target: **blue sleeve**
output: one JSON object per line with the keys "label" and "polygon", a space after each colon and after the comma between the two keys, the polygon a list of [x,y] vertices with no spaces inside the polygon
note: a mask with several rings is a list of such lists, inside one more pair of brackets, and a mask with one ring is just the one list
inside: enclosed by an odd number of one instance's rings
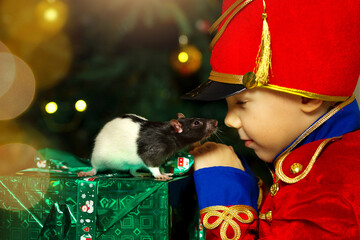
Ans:
{"label": "blue sleeve", "polygon": [[207,207],[219,205],[223,206],[240,205],[247,205],[252,207],[257,211],[257,203],[259,191],[258,184],[258,180],[245,163],[244,165],[245,171],[236,168],[219,166],[200,169],[194,172],[194,176],[199,205],[200,210]]}

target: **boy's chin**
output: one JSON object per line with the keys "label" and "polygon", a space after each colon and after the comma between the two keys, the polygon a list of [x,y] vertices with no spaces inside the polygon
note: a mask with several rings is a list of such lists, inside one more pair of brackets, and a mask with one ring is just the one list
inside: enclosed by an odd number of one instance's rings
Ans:
{"label": "boy's chin", "polygon": [[276,155],[271,154],[258,151],[255,150],[255,154],[263,161],[268,163],[272,163]]}

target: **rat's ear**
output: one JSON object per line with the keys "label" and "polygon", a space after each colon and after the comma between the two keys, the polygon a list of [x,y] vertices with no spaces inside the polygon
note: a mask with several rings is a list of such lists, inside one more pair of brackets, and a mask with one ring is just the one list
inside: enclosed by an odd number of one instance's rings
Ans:
{"label": "rat's ear", "polygon": [[182,113],[178,113],[177,115],[177,119],[184,118],[185,118],[184,114]]}
{"label": "rat's ear", "polygon": [[301,110],[306,113],[310,113],[315,112],[321,109],[324,102],[323,100],[316,99],[312,99],[304,97],[301,97]]}
{"label": "rat's ear", "polygon": [[181,123],[177,120],[173,119],[171,120],[170,121],[170,125],[172,126],[176,133],[181,133],[183,131]]}

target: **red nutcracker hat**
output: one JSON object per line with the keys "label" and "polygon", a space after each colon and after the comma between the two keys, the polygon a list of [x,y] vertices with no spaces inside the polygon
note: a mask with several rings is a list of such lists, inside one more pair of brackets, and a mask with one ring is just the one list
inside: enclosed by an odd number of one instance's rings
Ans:
{"label": "red nutcracker hat", "polygon": [[185,99],[202,100],[215,100],[225,98],[248,88],[259,87],[327,101],[343,101],[352,95],[358,81],[360,70],[360,1],[356,0],[329,1],[323,0],[304,1],[292,0],[258,0],[223,0],[223,14],[213,25],[209,31],[218,30],[210,45],[212,70],[208,81],[202,84],[184,96]]}

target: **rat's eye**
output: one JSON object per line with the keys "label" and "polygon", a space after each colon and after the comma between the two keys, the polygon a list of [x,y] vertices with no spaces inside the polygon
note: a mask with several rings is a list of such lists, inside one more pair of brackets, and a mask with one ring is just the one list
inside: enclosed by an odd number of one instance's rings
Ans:
{"label": "rat's eye", "polygon": [[197,120],[196,119],[193,123],[194,126],[197,126],[201,124],[201,122]]}

